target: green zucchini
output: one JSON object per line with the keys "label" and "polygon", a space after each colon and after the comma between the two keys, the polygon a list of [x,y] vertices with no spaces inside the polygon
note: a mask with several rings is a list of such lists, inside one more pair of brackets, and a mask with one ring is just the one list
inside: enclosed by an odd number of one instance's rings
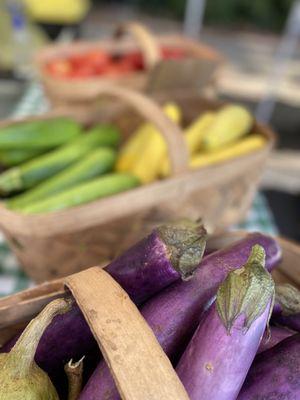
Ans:
{"label": "green zucchini", "polygon": [[21,209],[25,206],[48,197],[72,187],[82,182],[86,181],[110,171],[113,167],[116,160],[116,153],[113,149],[107,148],[100,148],[88,154],[82,159],[52,177],[42,182],[38,185],[30,190],[24,193],[9,199],[6,203],[9,208],[16,209]]}
{"label": "green zucchini", "polygon": [[6,127],[0,128],[0,150],[9,149],[51,149],[66,143],[80,135],[81,131],[80,125],[76,122],[67,118],[57,118],[54,119],[17,123]]}
{"label": "green zucchini", "polygon": [[6,167],[12,167],[18,165],[35,157],[44,153],[45,153],[45,149],[12,149],[10,150],[6,150],[0,151],[0,164],[1,164]]}
{"label": "green zucchini", "polygon": [[0,174],[0,192],[7,194],[17,191],[21,191],[32,187],[44,180],[56,174],[83,157],[93,149],[102,146],[113,147],[117,145],[120,139],[120,135],[118,130],[111,126],[99,126],[94,128],[88,133],[63,146],[44,155],[40,156],[21,165],[10,169]]}
{"label": "green zucchini", "polygon": [[22,210],[23,213],[30,214],[50,212],[65,209],[83,204],[133,188],[139,185],[139,180],[134,176],[128,173],[112,173],[79,185],[43,200],[24,207]]}

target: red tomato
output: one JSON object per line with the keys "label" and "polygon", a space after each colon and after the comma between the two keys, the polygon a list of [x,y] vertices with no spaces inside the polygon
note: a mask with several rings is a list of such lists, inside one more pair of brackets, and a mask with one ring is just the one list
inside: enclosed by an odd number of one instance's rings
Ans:
{"label": "red tomato", "polygon": [[124,75],[129,73],[132,72],[132,66],[125,61],[125,62],[121,60],[118,62],[113,63],[109,65],[108,65],[105,71],[105,76],[116,77]]}
{"label": "red tomato", "polygon": [[144,69],[143,58],[141,52],[131,52],[131,53],[119,56],[113,56],[100,50],[93,50],[85,53],[73,55],[66,59],[56,60],[49,64],[48,71],[57,76],[75,78],[82,78],[102,75],[115,76],[119,76],[130,73],[132,71]]}
{"label": "red tomato", "polygon": [[83,64],[73,69],[72,77],[82,78],[83,77],[91,77],[95,75],[95,72],[93,66],[87,64]]}
{"label": "red tomato", "polygon": [[84,64],[84,59],[83,55],[73,55],[68,58],[68,59],[71,64],[72,64],[74,70],[78,68]]}
{"label": "red tomato", "polygon": [[140,70],[144,69],[144,65],[142,53],[138,52],[132,52],[134,53],[125,54],[123,58],[124,61],[125,59],[127,63],[131,65],[133,70]]}
{"label": "red tomato", "polygon": [[49,73],[57,77],[67,77],[71,75],[72,71],[72,67],[71,63],[67,60],[61,59],[63,60],[54,60],[47,64],[47,67],[46,67]]}
{"label": "red tomato", "polygon": [[164,59],[181,59],[185,57],[186,57],[186,53],[184,49],[171,47],[165,47],[161,48],[161,53]]}
{"label": "red tomato", "polygon": [[100,69],[106,66],[110,63],[110,57],[108,54],[98,50],[93,50],[95,51],[91,51],[85,54],[85,59],[88,64],[93,65],[95,69]]}

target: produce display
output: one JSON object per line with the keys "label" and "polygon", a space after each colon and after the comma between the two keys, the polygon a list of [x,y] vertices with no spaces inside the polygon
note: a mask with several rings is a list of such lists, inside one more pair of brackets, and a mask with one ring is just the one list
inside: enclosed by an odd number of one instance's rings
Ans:
{"label": "produce display", "polygon": [[[111,77],[120,76],[139,71],[145,70],[142,52],[137,51],[126,53],[111,54],[103,50],[96,48],[92,50],[64,57],[56,58],[48,62],[44,68],[45,72],[56,78],[65,79],[72,79],[87,78],[103,76]],[[171,60],[176,60],[184,58],[187,56],[186,51],[183,49],[175,47],[163,47],[161,50],[161,55],[162,59]]]}
{"label": "produce display", "polygon": [[[0,162],[4,169],[0,176],[0,193],[8,208],[27,214],[47,213],[81,205],[170,176],[170,164],[165,139],[151,122],[143,123],[129,136],[125,143],[121,143],[121,134],[116,126],[108,125],[97,125],[86,130],[73,120],[61,117],[56,118],[17,123],[0,129]],[[216,111],[204,111],[184,129],[184,136],[190,155],[190,168],[195,169],[220,163],[255,151],[263,147],[267,140],[263,135],[255,132],[253,117],[243,106],[231,104],[223,107]],[[182,111],[176,103],[168,102],[163,107],[163,112],[176,124],[182,127],[184,118]]]}
{"label": "produce display", "polygon": [[[275,285],[270,273],[281,261],[281,248],[274,238],[257,233],[250,234],[228,246],[205,254],[206,232],[201,224],[184,221],[158,227],[148,236],[121,255],[105,268],[108,273],[126,290],[148,324],[173,365],[191,400],[212,399],[229,400],[286,399],[297,400],[300,395],[300,331],[295,324],[292,330],[289,321],[277,319],[284,315],[296,321],[300,314],[300,291],[289,285]],[[4,372],[10,377],[0,381],[0,398],[25,398],[26,390],[31,390],[30,398],[66,399],[71,390],[81,400],[116,400],[120,398],[109,369],[97,350],[97,344],[82,314],[71,295],[67,294],[66,299],[53,300],[27,327],[21,334],[11,340],[1,348],[0,363],[10,359]],[[79,363],[78,380],[66,376],[64,371],[70,372],[70,368],[64,366],[71,360],[81,360],[84,355],[84,361]],[[5,394],[13,384],[24,397],[10,397]],[[20,380],[9,369],[20,371],[21,365],[26,366]],[[94,366],[95,356],[99,363],[93,373]],[[42,379],[45,383],[41,389],[40,384]],[[33,384],[28,388],[29,378]]]}

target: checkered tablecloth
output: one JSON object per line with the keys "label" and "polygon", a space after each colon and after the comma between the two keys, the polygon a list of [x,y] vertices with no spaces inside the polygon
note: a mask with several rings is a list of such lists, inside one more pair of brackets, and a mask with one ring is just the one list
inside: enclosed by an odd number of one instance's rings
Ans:
{"label": "checkered tablecloth", "polygon": [[[0,297],[25,289],[33,285],[33,282],[30,281],[22,271],[17,261],[9,249],[4,238],[0,232]],[[232,227],[232,229],[244,229],[250,231],[259,231],[271,234],[275,234],[278,233],[273,217],[266,200],[262,194],[257,193],[251,209],[248,213],[247,217],[244,222],[236,226]],[[23,98],[17,106],[12,114],[13,117],[21,117],[33,114],[39,114],[44,112],[48,109],[48,105],[44,97],[41,87],[37,84],[30,85]]]}

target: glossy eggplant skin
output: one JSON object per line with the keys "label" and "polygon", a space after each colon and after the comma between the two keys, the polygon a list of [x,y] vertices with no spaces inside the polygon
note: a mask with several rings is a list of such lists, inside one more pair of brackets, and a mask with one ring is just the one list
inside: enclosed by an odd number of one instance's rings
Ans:
{"label": "glossy eggplant skin", "polygon": [[[191,276],[199,264],[205,249],[206,239],[206,232],[201,224],[184,222],[167,225],[163,225],[153,230],[151,234],[139,242],[117,258],[104,269],[128,292],[135,303],[139,304],[173,282],[182,278],[186,279]],[[58,382],[63,374],[63,365],[72,358],[78,360],[85,354],[85,371],[91,360],[99,354],[98,346],[78,306],[75,304],[68,313],[56,317],[44,333],[38,346],[35,359],[38,365],[50,375],[54,382]],[[17,340],[17,336],[1,348],[1,352],[8,352]]]}
{"label": "glossy eggplant skin", "polygon": [[270,303],[261,316],[256,319],[246,333],[244,329],[244,316],[242,315],[235,321],[229,333],[221,320],[214,303],[201,322],[176,368],[176,372],[184,385],[187,392],[191,400],[209,400],[213,399],[224,400],[235,400],[240,390],[255,356],[262,336],[266,327],[267,322],[270,309]]}
{"label": "glossy eggplant skin", "polygon": [[[273,238],[258,233],[254,233],[230,246],[212,253],[204,257],[193,278],[186,282],[176,282],[146,302],[141,309],[141,313],[151,328],[166,354],[174,361],[183,350],[196,329],[205,310],[209,306],[219,287],[230,271],[241,267],[247,260],[253,245],[260,244],[266,251],[266,267],[271,271],[279,262],[281,258],[281,248]],[[98,366],[81,393],[79,400],[115,400],[120,398],[108,368],[102,359]]]}
{"label": "glossy eggplant skin", "polygon": [[275,346],[280,342],[288,337],[289,337],[295,334],[297,332],[281,327],[273,326],[266,330],[260,344],[257,354],[259,354]]}
{"label": "glossy eggplant skin", "polygon": [[282,341],[274,347],[264,352],[257,356],[251,368],[241,391],[237,399],[240,400],[300,400],[300,334],[296,334]]}

